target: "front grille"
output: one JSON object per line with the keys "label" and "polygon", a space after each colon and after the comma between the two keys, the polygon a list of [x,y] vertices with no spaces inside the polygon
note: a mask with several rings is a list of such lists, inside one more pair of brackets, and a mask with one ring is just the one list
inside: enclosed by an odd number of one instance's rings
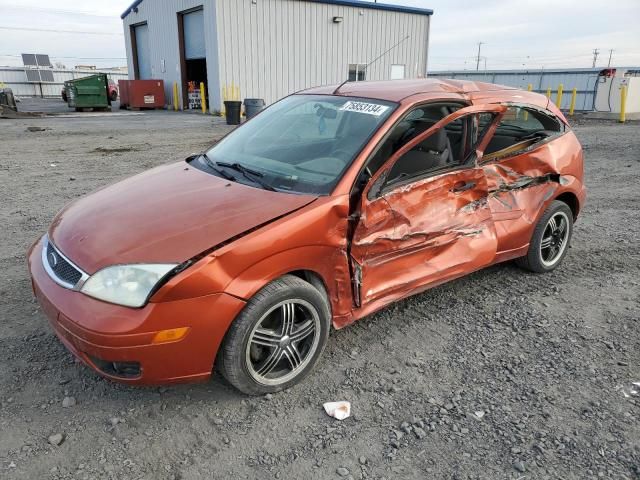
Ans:
{"label": "front grille", "polygon": [[43,261],[48,265],[49,274],[53,276],[55,280],[68,286],[73,287],[80,281],[83,276],[83,272],[81,271],[64,258],[64,257],[47,239],[46,246],[46,255],[43,256]]}

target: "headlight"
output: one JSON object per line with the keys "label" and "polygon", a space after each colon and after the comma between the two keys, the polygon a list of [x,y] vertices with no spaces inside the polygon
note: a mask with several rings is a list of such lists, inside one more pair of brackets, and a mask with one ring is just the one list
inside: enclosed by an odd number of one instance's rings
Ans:
{"label": "headlight", "polygon": [[81,288],[81,292],[98,299],[115,304],[132,307],[140,307],[144,305],[150,293],[161,279],[178,265],[174,264],[134,264],[132,265],[120,265],[105,268],[97,272],[88,279]]}

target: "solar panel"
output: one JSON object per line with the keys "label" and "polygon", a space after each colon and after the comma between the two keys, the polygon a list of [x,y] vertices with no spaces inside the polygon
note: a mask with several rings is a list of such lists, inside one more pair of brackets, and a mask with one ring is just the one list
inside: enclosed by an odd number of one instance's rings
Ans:
{"label": "solar panel", "polygon": [[53,70],[39,70],[41,79],[42,82],[54,82]]}
{"label": "solar panel", "polygon": [[23,52],[22,57],[24,66],[37,66],[36,55],[34,54],[24,54]]}
{"label": "solar panel", "polygon": [[37,65],[41,67],[52,67],[52,65],[50,61],[49,56],[44,54],[35,54]]}
{"label": "solar panel", "polygon": [[26,69],[25,72],[27,76],[27,81],[30,82],[40,82],[41,80],[40,78],[39,71],[35,69]]}

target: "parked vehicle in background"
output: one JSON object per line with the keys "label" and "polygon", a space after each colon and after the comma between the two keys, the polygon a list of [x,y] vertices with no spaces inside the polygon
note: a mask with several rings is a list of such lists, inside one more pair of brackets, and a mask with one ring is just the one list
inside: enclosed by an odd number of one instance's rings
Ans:
{"label": "parked vehicle in background", "polygon": [[203,153],[145,172],[71,203],[60,212],[45,235],[34,244],[28,255],[33,288],[57,336],[78,358],[104,376],[127,383],[148,384],[207,380],[215,365],[236,388],[251,395],[287,389],[310,373],[323,351],[331,327],[342,328],[395,301],[498,262],[513,260],[530,271],[544,273],[557,268],[567,253],[574,225],[585,200],[582,148],[561,112],[543,95],[490,84],[433,79],[361,82],[309,89],[278,101]]}
{"label": "parked vehicle in background", "polygon": [[[108,96],[111,101],[116,101],[118,97],[118,86],[114,80],[108,78]],[[66,89],[64,87],[61,91],[61,97],[65,103],[68,101]]]}

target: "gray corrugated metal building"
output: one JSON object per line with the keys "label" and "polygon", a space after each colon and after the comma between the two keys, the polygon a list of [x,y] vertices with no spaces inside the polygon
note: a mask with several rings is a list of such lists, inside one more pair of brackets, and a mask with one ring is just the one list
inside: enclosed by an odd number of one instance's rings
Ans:
{"label": "gray corrugated metal building", "polygon": [[[221,110],[224,89],[236,85],[242,98],[262,98],[271,103],[293,92],[313,86],[341,82],[348,78],[374,80],[423,77],[426,73],[431,10],[360,1],[334,0],[136,0],[122,15],[130,78],[158,78],[164,80],[168,103],[172,100],[172,83],[178,82],[182,108],[187,106],[188,81],[206,82],[210,111]],[[362,67],[391,49],[364,71]]]}

